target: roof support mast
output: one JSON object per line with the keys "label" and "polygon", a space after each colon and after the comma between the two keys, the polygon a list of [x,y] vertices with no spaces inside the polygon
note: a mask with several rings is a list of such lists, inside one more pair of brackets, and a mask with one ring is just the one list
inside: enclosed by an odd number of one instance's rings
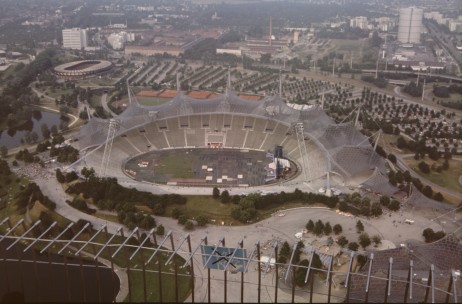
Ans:
{"label": "roof support mast", "polygon": [[[296,123],[294,127],[296,132],[296,136],[299,148],[300,154],[302,161],[303,170],[305,178],[305,182],[309,181],[311,178],[311,173],[309,170],[309,168],[306,163],[305,156],[308,155],[305,143],[304,136],[304,130],[303,123]],[[308,176],[309,173],[310,179]]]}
{"label": "roof support mast", "polygon": [[107,137],[106,141],[102,160],[100,170],[100,176],[105,178],[107,170],[109,164],[113,141],[117,130],[118,125],[118,121],[115,119],[110,119],[108,129]]}

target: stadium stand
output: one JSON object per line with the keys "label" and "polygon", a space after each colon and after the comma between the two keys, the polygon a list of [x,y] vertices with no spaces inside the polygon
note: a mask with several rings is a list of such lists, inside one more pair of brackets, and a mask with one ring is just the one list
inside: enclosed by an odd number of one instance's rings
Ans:
{"label": "stadium stand", "polygon": [[[118,125],[114,141],[113,150],[118,150],[126,157],[157,149],[195,147],[207,147],[207,140],[217,142],[228,148],[272,151],[277,144],[283,146],[284,154],[298,163],[301,161],[298,143],[292,126],[297,123],[303,123],[307,153],[305,157],[314,176],[323,177],[327,169],[326,160],[330,158],[332,171],[338,173],[346,180],[359,175],[368,178],[373,174],[385,173],[384,161],[373,151],[368,139],[357,130],[352,122],[337,124],[318,107],[302,110],[297,110],[288,106],[276,95],[256,101],[249,101],[241,99],[228,89],[225,94],[206,100],[197,100],[180,93],[169,102],[156,106],[142,106],[135,101],[131,102],[125,111],[115,119]],[[93,117],[81,130],[77,137],[80,148],[85,149],[104,144],[107,139],[108,121]],[[384,185],[385,193],[390,190]],[[123,158],[118,155],[118,161]]]}

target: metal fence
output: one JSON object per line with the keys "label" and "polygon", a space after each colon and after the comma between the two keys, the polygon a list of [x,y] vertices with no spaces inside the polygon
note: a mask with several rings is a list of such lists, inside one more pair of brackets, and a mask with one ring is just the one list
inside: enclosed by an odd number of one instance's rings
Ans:
{"label": "metal fence", "polygon": [[[196,244],[192,244],[190,233],[176,239],[171,231],[159,237],[153,230],[145,231],[137,228],[126,234],[121,226],[114,235],[109,233],[106,225],[91,231],[89,222],[75,229],[74,222],[59,230],[56,222],[45,226],[39,221],[27,224],[22,219],[13,224],[8,217],[0,222],[0,227],[5,232],[0,235],[0,265],[13,262],[21,264],[32,263],[37,270],[37,265],[52,265],[61,267],[66,274],[70,268],[81,268],[108,269],[118,272],[121,287],[116,298],[117,302],[127,299],[133,302],[133,274],[142,272],[142,301],[148,302],[148,293],[157,293],[159,302],[165,302],[162,285],[166,275],[173,278],[173,288],[176,302],[181,300],[178,290],[186,282],[192,287],[186,302],[300,302],[429,302],[459,303],[461,299],[461,283],[458,270],[437,273],[433,264],[429,265],[425,281],[415,279],[414,260],[410,260],[406,270],[394,268],[394,258],[390,256],[384,272],[374,271],[374,253],[366,254],[363,271],[354,272],[353,267],[357,262],[359,253],[350,251],[346,270],[334,270],[335,256],[324,255],[314,249],[308,251],[309,265],[295,264],[296,243],[286,263],[279,263],[278,255],[281,244],[276,240],[271,245],[271,253],[263,261],[260,240],[246,248],[242,239],[236,244],[226,244],[225,237],[210,241],[205,234]],[[44,254],[50,253],[67,257],[77,257],[77,262],[61,261],[53,262],[37,259],[34,253],[31,258],[24,255],[29,251]],[[312,264],[315,253],[322,257],[325,267],[316,269]],[[157,273],[157,286],[150,285],[146,279],[146,274]],[[101,262],[103,256],[107,257],[105,265],[87,263],[88,259]],[[71,280],[67,278],[67,299],[72,302],[69,285]],[[5,282],[9,282],[10,271],[2,271]],[[105,283],[97,278],[95,285],[98,290]],[[116,263],[122,257],[124,262],[124,267],[119,267]],[[21,283],[20,291],[24,292],[28,287]],[[35,281],[40,277],[35,272]],[[123,272],[127,280],[121,279]],[[294,281],[302,282],[300,287]],[[14,256],[8,253],[15,250]],[[80,279],[85,280],[83,274]]]}

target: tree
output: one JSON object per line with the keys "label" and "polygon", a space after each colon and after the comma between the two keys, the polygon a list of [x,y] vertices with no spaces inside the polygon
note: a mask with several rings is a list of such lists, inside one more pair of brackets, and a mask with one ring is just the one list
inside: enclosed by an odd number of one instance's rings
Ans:
{"label": "tree", "polygon": [[335,224],[333,227],[333,231],[336,235],[340,234],[343,230],[342,226],[339,224]]}
{"label": "tree", "polygon": [[231,198],[228,191],[227,190],[223,190],[225,191],[222,191],[221,196],[221,201],[222,203],[226,203],[230,202]]}
{"label": "tree", "polygon": [[439,192],[438,192],[434,195],[434,199],[437,201],[441,201],[440,202],[444,200],[444,196]]}
{"label": "tree", "polygon": [[144,215],[140,222],[139,223],[139,227],[143,229],[148,230],[153,228],[156,227],[156,222],[154,218],[152,216],[148,215]]}
{"label": "tree", "polygon": [[389,205],[388,208],[389,210],[394,211],[398,211],[400,209],[400,205],[399,201],[395,200],[392,200]]}
{"label": "tree", "polygon": [[305,279],[307,271],[307,266],[309,266],[309,262],[306,258],[299,263],[300,266],[305,266],[303,267],[293,268],[293,271],[295,271],[295,282],[294,282],[296,285],[301,287],[305,285]]}
{"label": "tree", "polygon": [[56,177],[58,182],[60,183],[64,183],[65,181],[65,177],[64,175],[59,168],[57,169],[56,170]]}
{"label": "tree", "polygon": [[360,233],[364,231],[364,226],[363,224],[359,219],[356,224],[357,233]]}
{"label": "tree", "polygon": [[214,187],[213,190],[212,194],[214,199],[218,199],[220,196],[220,190],[216,187]]}
{"label": "tree", "polygon": [[42,123],[41,126],[41,132],[44,139],[49,139],[50,137],[51,131],[49,129],[47,124],[46,123]]}
{"label": "tree", "polygon": [[426,196],[430,198],[433,196],[433,191],[431,187],[427,185],[428,186],[424,186],[422,190],[422,193]]}
{"label": "tree", "polygon": [[161,223],[158,227],[157,225],[156,232],[156,234],[159,235],[164,235],[165,231],[165,229],[163,225]]}
{"label": "tree", "polygon": [[388,206],[390,203],[390,198],[387,196],[381,196],[380,199],[380,204],[383,206],[388,207]]}
{"label": "tree", "polygon": [[388,158],[391,162],[395,164],[397,160],[396,156],[394,154],[390,153],[389,155],[388,153]]}
{"label": "tree", "polygon": [[383,212],[380,204],[378,203],[373,203],[371,207],[371,215],[374,216],[378,217],[378,216],[382,215]]}
{"label": "tree", "polygon": [[348,244],[348,249],[352,251],[357,251],[359,249],[359,245],[355,242],[352,242]]}
{"label": "tree", "polygon": [[313,232],[314,227],[314,223],[311,219],[307,222],[306,227],[307,231],[311,232],[312,230]]}
{"label": "tree", "polygon": [[271,54],[269,53],[264,53],[266,54],[261,54],[260,61],[261,63],[266,64],[270,63],[271,59]]}
{"label": "tree", "polygon": [[288,257],[290,255],[290,251],[291,251],[290,247],[287,241],[285,241],[282,245],[280,251],[280,256]]}
{"label": "tree", "polygon": [[50,130],[51,134],[54,136],[58,134],[58,129],[56,125],[53,125]]}
{"label": "tree", "polygon": [[376,247],[380,244],[381,244],[381,237],[379,235],[376,235],[372,236],[372,241],[375,245],[373,246]]}
{"label": "tree", "polygon": [[175,207],[172,211],[172,218],[177,219],[179,218],[182,213],[180,209],[176,207],[176,209]]}
{"label": "tree", "polygon": [[366,233],[361,233],[359,237],[359,243],[363,248],[364,249],[370,245],[371,244],[371,240],[368,234]]}
{"label": "tree", "polygon": [[315,225],[313,231],[313,233],[317,235],[318,236],[322,234],[324,229],[324,225],[322,221],[320,220],[318,220]]}
{"label": "tree", "polygon": [[8,148],[5,146],[1,146],[0,149],[0,155],[2,158],[6,158],[8,153]]}
{"label": "tree", "polygon": [[337,242],[341,247],[345,247],[349,242],[346,238],[345,236],[340,236],[337,241]]}
{"label": "tree", "polygon": [[426,174],[430,173],[430,167],[426,162],[422,161],[418,164],[418,166],[421,172],[425,173]]}
{"label": "tree", "polygon": [[324,226],[324,227],[323,231],[325,235],[330,235],[332,232],[332,228],[329,222],[327,222]]}

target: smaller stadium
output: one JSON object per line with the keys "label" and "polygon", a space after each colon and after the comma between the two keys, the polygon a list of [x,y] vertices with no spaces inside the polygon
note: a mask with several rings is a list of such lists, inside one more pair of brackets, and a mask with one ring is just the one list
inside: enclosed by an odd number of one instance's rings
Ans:
{"label": "smaller stadium", "polygon": [[54,74],[61,78],[68,79],[75,79],[92,77],[100,75],[105,73],[111,70],[113,66],[111,62],[102,60],[83,60],[77,61],[70,62],[56,66],[53,70]]}

